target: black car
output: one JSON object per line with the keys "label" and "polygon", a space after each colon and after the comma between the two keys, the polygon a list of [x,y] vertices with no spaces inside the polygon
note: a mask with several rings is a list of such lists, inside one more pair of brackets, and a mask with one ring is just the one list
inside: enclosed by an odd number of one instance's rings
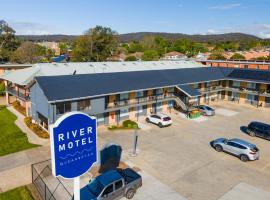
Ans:
{"label": "black car", "polygon": [[249,135],[254,137],[255,136],[261,137],[265,139],[270,140],[270,125],[264,123],[258,122],[251,122],[248,126],[247,128],[247,132]]}

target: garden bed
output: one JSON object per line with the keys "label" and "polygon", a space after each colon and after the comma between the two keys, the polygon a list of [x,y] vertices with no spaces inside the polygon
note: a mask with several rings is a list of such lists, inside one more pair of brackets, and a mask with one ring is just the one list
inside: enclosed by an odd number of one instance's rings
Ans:
{"label": "garden bed", "polygon": [[109,127],[107,128],[110,130],[126,130],[139,129],[138,124],[135,122],[131,120],[126,120],[122,123],[123,124],[119,126],[113,125],[112,125]]}
{"label": "garden bed", "polygon": [[14,108],[15,109],[19,112],[25,116],[26,116],[26,108],[22,106],[21,105],[19,101],[16,101],[12,104]]}
{"label": "garden bed", "polygon": [[23,119],[25,120],[24,121],[27,126],[37,135],[41,138],[45,138],[45,139],[49,138],[49,136],[48,132],[47,132],[41,128],[38,124],[32,123],[32,119],[31,117],[27,117]]}

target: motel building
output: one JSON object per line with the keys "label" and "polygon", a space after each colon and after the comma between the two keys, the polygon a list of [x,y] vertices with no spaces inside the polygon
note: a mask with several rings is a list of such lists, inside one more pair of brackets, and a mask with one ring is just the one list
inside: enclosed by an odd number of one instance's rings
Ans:
{"label": "motel building", "polygon": [[199,60],[197,61],[206,66],[219,67],[237,68],[253,69],[270,70],[270,61],[244,61],[226,60]]}
{"label": "motel building", "polygon": [[[26,105],[27,115],[32,117],[35,122],[39,124],[45,129],[62,115],[67,112],[74,111],[80,111],[97,117],[98,125],[116,125],[127,119],[136,120],[143,119],[149,114],[161,112],[169,114],[172,109],[186,113],[196,108],[193,108],[200,104],[210,104],[216,101],[231,101],[237,103],[251,104],[257,107],[270,108],[270,71],[262,70],[214,67],[206,67],[193,61],[161,61],[157,62],[82,63],[50,64],[38,64],[31,69],[25,69],[24,71],[29,70],[26,76],[22,77],[23,72],[15,71],[21,75],[16,81],[10,77],[17,77],[17,74],[3,77],[7,85],[23,88],[28,93],[28,98],[24,99],[14,96],[21,101],[21,105]],[[6,92],[7,104],[11,95],[8,87]],[[36,73],[29,73],[29,71],[35,71]]]}

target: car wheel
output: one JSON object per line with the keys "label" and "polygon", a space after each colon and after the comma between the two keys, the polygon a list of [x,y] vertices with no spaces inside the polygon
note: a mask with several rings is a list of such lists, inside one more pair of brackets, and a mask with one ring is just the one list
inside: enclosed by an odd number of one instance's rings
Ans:
{"label": "car wheel", "polygon": [[222,152],[223,150],[223,149],[221,145],[217,145],[216,144],[215,149],[217,152]]}
{"label": "car wheel", "polygon": [[240,158],[241,161],[246,162],[249,160],[248,156],[246,155],[241,155]]}
{"label": "car wheel", "polygon": [[128,199],[132,199],[133,198],[135,194],[135,190],[133,189],[129,189],[126,193],[126,198]]}
{"label": "car wheel", "polygon": [[162,123],[158,123],[159,128],[163,128],[163,127]]}
{"label": "car wheel", "polygon": [[150,123],[150,122],[149,118],[146,118],[146,122],[149,123]]}
{"label": "car wheel", "polygon": [[254,137],[255,135],[256,134],[252,131],[250,131],[248,132],[251,137]]}

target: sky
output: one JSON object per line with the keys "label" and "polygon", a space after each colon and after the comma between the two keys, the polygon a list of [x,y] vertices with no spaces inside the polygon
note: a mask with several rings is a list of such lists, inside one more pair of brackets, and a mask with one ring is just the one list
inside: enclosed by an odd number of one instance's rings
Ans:
{"label": "sky", "polygon": [[62,34],[79,35],[83,33],[88,29],[97,25],[108,26],[120,34],[134,32],[164,32],[194,34],[216,34],[232,32],[241,32],[255,35],[264,38],[270,38],[270,0],[0,0],[0,19],[7,21],[10,26],[13,27],[18,35],[25,34],[32,34],[36,35],[45,34]]}

